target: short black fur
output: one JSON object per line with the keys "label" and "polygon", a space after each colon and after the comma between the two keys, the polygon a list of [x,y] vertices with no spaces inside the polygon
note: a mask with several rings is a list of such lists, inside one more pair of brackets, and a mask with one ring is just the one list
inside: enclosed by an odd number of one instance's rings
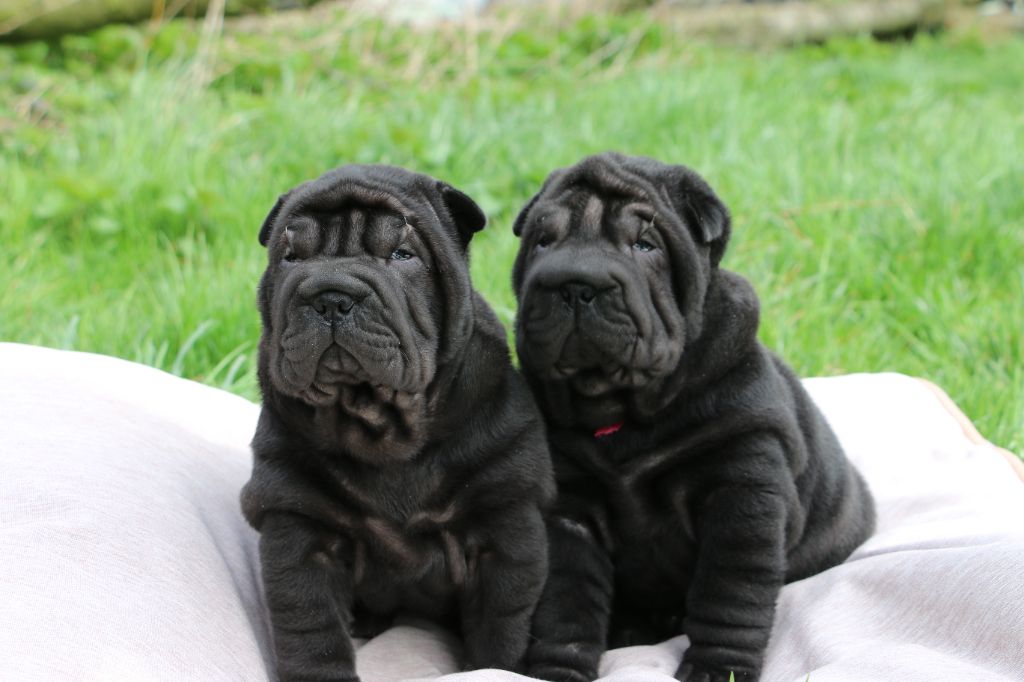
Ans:
{"label": "short black fur", "polygon": [[515,221],[522,240],[512,278],[520,306],[516,329],[519,360],[546,417],[560,495],[549,521],[550,577],[534,620],[534,637],[528,657],[531,675],[560,682],[592,680],[600,657],[608,646],[653,643],[685,632],[691,643],[676,676],[682,680],[755,680],[760,672],[781,586],[842,562],[874,530],[874,506],[863,479],[846,458],[834,434],[791,370],[757,341],[759,303],[747,280],[718,267],[732,228],[728,210],[702,178],[688,168],[607,152],[553,173]]}
{"label": "short black fur", "polygon": [[470,197],[433,178],[386,166],[345,166],[280,197],[260,230],[260,242],[268,247],[268,265],[257,294],[263,325],[259,349],[259,377],[264,403],[253,442],[254,471],[241,496],[244,515],[260,533],[260,557],[280,677],[284,680],[357,680],[351,636],[372,636],[399,609],[424,615],[463,630],[466,668],[493,667],[515,669],[526,650],[530,620],[546,574],[546,546],[542,510],[554,496],[554,485],[542,421],[529,390],[511,364],[503,328],[481,297],[471,290],[467,264],[467,244],[486,219]]}

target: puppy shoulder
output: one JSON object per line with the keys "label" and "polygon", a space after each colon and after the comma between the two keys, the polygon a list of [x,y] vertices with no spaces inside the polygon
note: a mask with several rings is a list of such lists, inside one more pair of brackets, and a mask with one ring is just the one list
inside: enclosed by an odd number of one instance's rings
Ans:
{"label": "puppy shoulder", "polygon": [[303,484],[294,477],[288,468],[273,460],[256,460],[251,477],[241,490],[240,501],[243,515],[252,527],[259,530],[266,515],[272,512],[294,512],[309,506],[314,496],[308,486]]}
{"label": "puppy shoulder", "polygon": [[483,339],[495,342],[501,346],[507,356],[507,333],[494,310],[478,292],[473,290],[472,295],[473,299],[472,303],[474,320],[474,336]]}
{"label": "puppy shoulder", "polygon": [[716,304],[727,308],[737,315],[758,320],[760,312],[760,302],[756,292],[751,282],[740,274],[729,270],[717,269],[714,277],[719,299]]}
{"label": "puppy shoulder", "polygon": [[271,410],[263,407],[252,444],[253,456],[253,470],[250,478],[241,491],[240,500],[243,514],[250,525],[259,530],[266,513],[275,512],[293,513],[313,518],[328,518],[333,504],[326,494],[316,485],[314,477],[303,471],[304,451],[308,446],[293,439]]}
{"label": "puppy shoulder", "polygon": [[457,426],[447,446],[453,451],[461,453],[460,460],[473,462],[475,488],[496,491],[488,494],[490,498],[498,497],[509,502],[530,501],[547,505],[554,499],[554,477],[543,418],[525,382],[509,362],[505,367],[491,367],[493,374],[487,380],[490,390],[476,392],[471,401],[463,399]]}

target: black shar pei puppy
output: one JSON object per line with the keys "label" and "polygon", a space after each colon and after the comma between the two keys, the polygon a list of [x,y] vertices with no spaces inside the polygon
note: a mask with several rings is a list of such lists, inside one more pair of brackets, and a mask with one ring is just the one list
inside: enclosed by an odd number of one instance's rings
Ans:
{"label": "black shar pei puppy", "polygon": [[504,329],[482,298],[471,289],[466,258],[470,237],[484,226],[485,216],[469,197],[443,182],[394,167],[347,165],[282,195],[267,217],[258,237],[270,254],[257,296],[263,324],[258,371],[264,404],[253,441],[254,471],[241,496],[244,515],[260,533],[260,558],[280,677],[285,680],[357,680],[351,637],[372,635],[397,609],[408,610],[462,628],[466,667],[516,667],[527,649],[530,621],[546,577],[546,541],[542,509],[554,496],[554,484],[542,420],[528,387],[511,365]]}
{"label": "black shar pei puppy", "polygon": [[874,530],[874,505],[863,481],[844,454],[832,431],[791,370],[757,341],[759,303],[748,281],[718,267],[730,233],[730,212],[693,170],[611,153],[591,157],[570,168],[555,171],[517,218],[514,230],[522,239],[512,278],[521,305],[516,327],[518,355],[546,419],[560,496],[549,524],[550,577],[535,618],[528,670],[539,678],[561,681],[594,679],[600,655],[609,646],[650,643],[685,633],[691,642],[676,676],[683,680],[757,679],[781,586],[842,562]]}

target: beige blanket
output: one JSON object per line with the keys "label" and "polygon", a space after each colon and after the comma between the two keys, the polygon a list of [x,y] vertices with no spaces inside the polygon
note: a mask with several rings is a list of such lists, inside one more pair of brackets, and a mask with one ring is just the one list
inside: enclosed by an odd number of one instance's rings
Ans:
{"label": "beige blanket", "polygon": [[[240,516],[236,497],[250,470],[248,446],[258,408],[240,398],[138,365],[100,356],[0,343],[0,680],[265,680],[273,677],[266,619],[260,596],[254,534]],[[1024,485],[1014,468],[1020,461],[986,443],[939,390],[921,381],[893,373],[807,380],[807,385],[876,494],[880,513],[879,531],[843,565],[783,589],[763,681],[915,680],[1024,680]],[[358,666],[364,682],[415,679],[477,682],[527,679],[504,671],[458,673],[458,640],[430,625],[408,620],[360,647]],[[661,644],[610,651],[601,662],[603,679],[619,682],[669,680],[687,646],[682,637]]]}

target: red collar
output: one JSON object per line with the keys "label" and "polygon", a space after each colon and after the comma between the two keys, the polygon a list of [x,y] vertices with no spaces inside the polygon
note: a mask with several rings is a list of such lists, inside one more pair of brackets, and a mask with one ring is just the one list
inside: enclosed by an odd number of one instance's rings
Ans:
{"label": "red collar", "polygon": [[602,427],[595,430],[593,436],[596,440],[613,434],[619,431],[623,425],[623,422],[619,422],[614,424]]}

